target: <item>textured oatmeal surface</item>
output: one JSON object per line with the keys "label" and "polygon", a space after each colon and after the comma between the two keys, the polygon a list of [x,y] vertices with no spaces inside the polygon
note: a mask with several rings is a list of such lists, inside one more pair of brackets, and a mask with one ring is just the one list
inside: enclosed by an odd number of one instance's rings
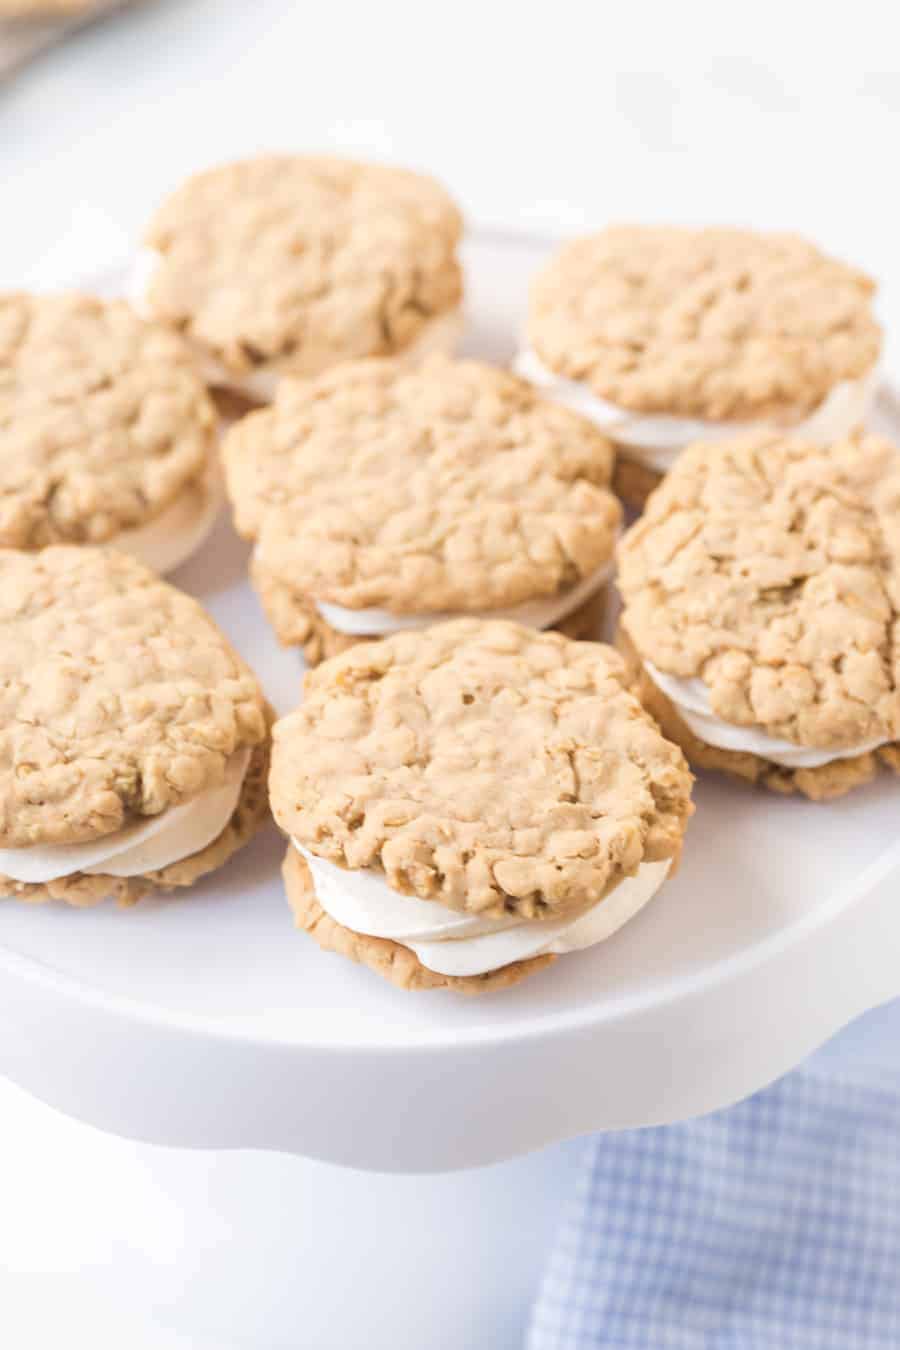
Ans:
{"label": "textured oatmeal surface", "polygon": [[872,780],[882,767],[900,773],[900,743],[886,744],[873,751],[810,768],[790,768],[754,754],[715,747],[699,739],[683,720],[677,708],[652,679],[640,661],[626,629],[620,625],[615,644],[628,661],[632,688],[644,706],[658,722],[665,736],[680,745],[693,768],[723,772],[735,778],[787,795],[796,793],[815,801],[830,800]]}
{"label": "textured oatmeal surface", "polygon": [[754,436],[723,444],[690,448],[650,498],[641,519],[623,538],[619,552],[619,585],[624,601],[624,621],[640,656],[673,676],[703,680],[714,713],[726,722],[760,729],[809,748],[838,749],[878,738],[896,739],[900,728],[900,451],[876,435],[850,438],[823,449],[785,438]]}
{"label": "textured oatmeal surface", "polygon": [[264,156],[211,169],[189,180],[163,203],[151,222],[144,241],[162,257],[146,295],[151,312],[205,347],[236,377],[264,368],[280,374],[313,375],[342,360],[397,353],[412,344],[432,319],[459,305],[463,277],[455,254],[463,223],[454,202],[433,179],[405,170],[323,157]]}
{"label": "textured oatmeal surface", "polygon": [[600,397],[627,409],[731,420],[800,416],[818,405],[838,382],[863,376],[874,367],[880,351],[881,331],[872,314],[873,282],[861,272],[823,255],[814,245],[794,235],[758,233],[736,229],[622,225],[566,245],[533,284],[527,339],[543,363],[559,374],[585,383]]}
{"label": "textured oatmeal surface", "polygon": [[33,296],[18,293],[0,295],[0,547],[35,549],[54,543],[105,543],[123,530],[149,523],[188,487],[204,479],[216,443],[217,417],[187,346],[174,334],[137,318],[127,305],[79,295]]}
{"label": "textured oatmeal surface", "polygon": [[678,857],[690,809],[691,778],[681,751],[668,742],[626,687],[625,662],[610,648],[504,622],[461,619],[419,632],[355,646],[307,674],[305,697],[298,710],[275,725],[270,788],[273,814],[283,830],[312,852],[351,869],[379,867],[393,889],[470,912],[538,918],[581,911],[646,861]]}
{"label": "textured oatmeal surface", "polygon": [[106,543],[122,531],[146,524],[172,504],[182,491],[204,480],[216,443],[217,417],[187,346],[167,329],[141,321],[126,304],[78,295],[40,296],[0,294],[0,546],[34,550],[55,543]]}
{"label": "textured oatmeal surface", "polygon": [[77,873],[41,884],[23,883],[0,875],[0,898],[8,897],[27,902],[61,901],[78,908],[90,907],[105,900],[115,900],[119,905],[130,906],[145,896],[191,886],[204,875],[217,869],[249,841],[268,816],[267,780],[269,763],[269,742],[262,742],[254,748],[235,811],[218,837],[200,851],[156,871],[132,877],[124,877]]}
{"label": "textured oatmeal surface", "polygon": [[198,603],[161,580],[137,561],[114,551],[56,546],[35,554],[0,549],[0,847],[74,843],[105,836],[142,817],[183,802],[223,782],[227,758],[240,748],[264,743],[267,733],[266,705],[258,682]]}
{"label": "textured oatmeal surface", "polygon": [[224,450],[228,487],[239,532],[256,540],[253,573],[261,592],[277,590],[287,616],[313,598],[352,608],[379,607],[404,614],[496,608],[551,595],[580,581],[611,558],[621,517],[620,506],[608,488],[614,455],[607,439],[575,414],[540,399],[527,384],[501,370],[475,362],[435,357],[413,371],[395,362],[357,362],[311,381],[286,383],[273,406],[243,419],[226,436]]}

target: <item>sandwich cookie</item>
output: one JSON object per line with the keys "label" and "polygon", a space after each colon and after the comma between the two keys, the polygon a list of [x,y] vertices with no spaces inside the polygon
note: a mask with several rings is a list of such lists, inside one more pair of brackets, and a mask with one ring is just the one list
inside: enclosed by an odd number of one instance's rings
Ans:
{"label": "sandwich cookie", "polygon": [[797,236],[723,228],[617,226],[569,244],[550,262],[533,286],[526,338],[515,368],[542,391],[593,421],[612,438],[618,451],[616,490],[637,509],[689,443],[717,441],[744,432],[786,430],[823,445],[861,428],[875,390],[881,333],[871,311],[874,283],[862,273],[824,255]]}
{"label": "sandwich cookie", "polygon": [[878,436],[859,436],[822,448],[790,438],[760,435],[723,445],[690,447],[649,500],[642,518],[623,538],[619,558],[619,585],[624,601],[621,634],[643,702],[696,766],[722,770],[782,792],[798,791],[815,800],[838,796],[873,777],[879,764],[900,769],[900,652],[900,451]]}
{"label": "sandwich cookie", "polygon": [[432,351],[453,352],[462,330],[462,275],[456,252],[463,221],[453,201],[433,179],[405,170],[323,157],[268,156],[218,167],[190,179],[160,207],[150,224],[132,283],[133,301],[143,311],[183,333],[200,353],[209,383],[230,388],[254,403],[271,401],[282,375],[313,376],[340,362],[371,356],[402,356],[413,361]]}
{"label": "sandwich cookie", "polygon": [[200,606],[127,555],[90,548],[52,547],[38,553],[0,551],[0,895],[28,901],[61,900],[80,907],[111,897],[130,905],[148,893],[187,886],[221,865],[250,838],[266,815],[269,713],[259,684]]}
{"label": "sandwich cookie", "polygon": [[0,546],[33,551],[52,544],[104,545],[127,552],[160,573],[175,568],[199,548],[212,528],[223,501],[216,415],[187,345],[172,332],[139,319],[126,304],[77,295],[42,296],[0,294]]}
{"label": "sandwich cookie", "polygon": [[366,638],[422,627],[458,614],[508,618],[536,628],[565,625],[572,634],[596,636],[622,511],[608,488],[613,458],[609,442],[586,421],[538,396],[528,384],[487,364],[434,357],[413,370],[392,361],[351,363],[310,381],[285,381],[273,406],[252,414],[233,427],[223,442],[227,484],[237,530],[256,542],[251,568],[263,605],[283,644],[301,644],[311,664]]}
{"label": "sandwich cookie", "polygon": [[613,649],[500,621],[462,619],[355,647],[307,674],[304,702],[274,728],[270,795],[275,818],[290,840],[283,874],[296,922],[325,948],[353,958],[405,989],[444,987],[471,994],[510,985],[561,956],[606,940],[646,904],[676,867],[691,806],[691,777],[680,749],[668,742],[626,687],[626,665]]}

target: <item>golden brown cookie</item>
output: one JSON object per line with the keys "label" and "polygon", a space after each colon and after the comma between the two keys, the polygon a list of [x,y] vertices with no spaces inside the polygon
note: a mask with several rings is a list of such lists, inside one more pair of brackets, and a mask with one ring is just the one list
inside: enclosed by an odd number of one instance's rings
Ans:
{"label": "golden brown cookie", "polygon": [[680,745],[692,766],[698,769],[723,772],[742,780],[786,795],[798,793],[814,801],[830,800],[872,780],[882,765],[900,773],[900,744],[887,744],[874,751],[811,768],[789,768],[756,755],[712,746],[699,739],[680,716],[676,706],[654,682],[640,660],[625,627],[620,624],[616,637],[616,647],[627,660],[635,694],[658,723],[665,736]]}
{"label": "golden brown cookie", "polygon": [[123,303],[78,295],[36,296],[19,293],[0,295],[0,546],[33,550],[57,543],[112,544],[162,571],[179,564],[211,528],[221,500],[217,453],[217,418],[188,348],[180,338],[160,326],[144,323]]}
{"label": "golden brown cookie", "polygon": [[275,727],[270,791],[275,819],[288,835],[323,858],[353,869],[378,867],[393,890],[481,916],[560,917],[579,912],[646,862],[677,858],[690,809],[690,777],[680,752],[666,741],[626,688],[625,664],[612,649],[506,623],[464,619],[354,647],[307,674],[304,703]]}
{"label": "golden brown cookie", "polygon": [[717,227],[631,226],[615,226],[565,246],[536,280],[532,292],[527,339],[541,361],[554,372],[587,385],[596,396],[622,408],[720,420],[745,421],[815,409],[837,382],[858,378],[874,366],[880,350],[881,333],[872,313],[873,282],[859,271],[822,254],[814,245],[796,236]]}
{"label": "golden brown cookie", "polygon": [[[199,605],[127,556],[89,548],[51,547],[36,555],[0,549],[0,891],[27,899],[63,898],[82,905],[112,894],[128,902],[150,889],[186,885],[220,864],[248,839],[264,815],[269,712],[257,681]],[[130,871],[125,852],[141,864]]]}
{"label": "golden brown cookie", "polygon": [[527,334],[513,366],[545,395],[587,418],[611,439],[617,450],[616,489],[628,505],[640,510],[650,491],[690,444],[717,442],[735,435],[787,432],[825,445],[862,429],[876,392],[881,333],[872,313],[873,283],[859,272],[821,254],[814,246],[796,237],[732,229],[618,226],[565,246],[540,275],[533,287]]}
{"label": "golden brown cookie", "polygon": [[619,552],[619,583],[624,602],[623,622],[641,668],[641,696],[665,729],[700,767],[721,768],[780,790],[798,790],[813,798],[838,795],[872,776],[879,762],[895,766],[900,735],[900,657],[895,642],[900,606],[900,451],[874,435],[849,439],[825,449],[771,435],[689,450],[648,501],[643,517],[624,537]]}
{"label": "golden brown cookie", "polygon": [[433,179],[405,170],[323,157],[263,156],[211,169],[189,180],[162,205],[149,225],[145,242],[152,254],[150,274],[140,285],[148,311],[190,338],[218,367],[215,382],[231,383],[265,398],[282,375],[314,375],[337,363],[362,357],[401,354],[438,331],[435,325],[459,310],[463,280],[456,253],[463,221],[448,194]]}
{"label": "golden brown cookie", "polygon": [[[233,812],[213,841],[196,852],[156,870],[131,877],[78,873],[37,884],[21,882],[0,875],[0,895],[34,903],[57,899],[77,908],[90,907],[109,898],[122,906],[131,906],[147,895],[169,892],[191,886],[202,877],[216,870],[251,839],[268,816],[267,780],[269,767],[270,747],[267,739],[252,750],[238,800]],[[266,709],[267,721],[271,720],[271,711]]]}
{"label": "golden brown cookie", "polygon": [[576,610],[606,579],[622,514],[608,487],[613,460],[609,443],[582,419],[539,399],[525,382],[487,365],[435,357],[413,371],[391,361],[346,365],[313,381],[285,383],[274,406],[244,418],[224,439],[226,474],[238,532],[256,542],[251,573],[282,642],[334,647],[320,623],[351,636],[375,636],[400,622],[426,624],[436,615],[529,607],[523,621],[553,623]]}
{"label": "golden brown cookie", "polygon": [[555,955],[545,955],[514,963],[478,976],[447,976],[430,970],[420,962],[412,950],[398,942],[366,936],[345,927],[333,920],[318,903],[308,867],[297,850],[289,846],[285,857],[282,873],[289,902],[297,927],[311,934],[323,951],[333,952],[368,967],[400,989],[414,991],[442,988],[465,994],[480,994],[510,987],[555,961]]}

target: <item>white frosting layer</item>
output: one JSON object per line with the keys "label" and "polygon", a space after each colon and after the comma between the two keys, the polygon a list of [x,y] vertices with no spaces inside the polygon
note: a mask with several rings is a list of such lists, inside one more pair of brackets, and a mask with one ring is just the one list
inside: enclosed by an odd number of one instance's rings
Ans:
{"label": "white frosting layer", "polygon": [[564,954],[588,947],[611,936],[649,901],[665,880],[671,861],[642,864],[635,876],[622,881],[604,899],[578,918],[555,921],[526,921],[515,916],[493,919],[455,912],[436,902],[402,895],[391,889],[381,875],[372,870],[345,870],[307,851],[296,840],[292,841],[309,866],[319,904],[337,923],[360,934],[393,940],[411,949],[425,968],[449,976],[475,976],[542,954]]}
{"label": "white frosting layer", "polygon": [[661,671],[649,661],[644,661],[645,668],[654,682],[677,708],[681,718],[697,738],[714,747],[752,754],[788,768],[815,768],[834,761],[851,758],[868,752],[888,742],[880,737],[843,750],[805,748],[795,743],[770,736],[761,729],[739,726],[725,722],[712,711],[708,689],[701,679],[676,677]]}
{"label": "white frosting layer", "polygon": [[[514,370],[554,401],[570,408],[598,426],[621,448],[623,455],[663,474],[671,469],[681,451],[690,444],[700,441],[714,441],[748,432],[777,429],[774,421],[719,422],[654,414],[650,415],[633,412],[598,398],[587,385],[558,375],[545,366],[532,349],[525,347],[514,360]],[[836,384],[818,407],[803,420],[782,428],[822,445],[840,439],[864,421],[877,384],[877,370],[862,377]]]}
{"label": "white frosting layer", "polygon": [[178,494],[174,501],[147,524],[121,532],[110,540],[107,546],[129,554],[161,574],[174,570],[198,549],[210,532],[221,509],[224,498],[222,477],[217,462],[212,462],[201,484],[191,485]]}
{"label": "white frosting layer", "polygon": [[[545,629],[571,613],[601,588],[611,578],[615,562],[609,561],[565,592],[504,608],[466,611],[466,617],[511,620],[535,629]],[[461,617],[457,612],[429,612],[413,614],[398,614],[378,608],[351,609],[317,600],[317,608],[324,619],[335,631],[354,636],[380,636],[401,631],[421,629],[446,620]]]}
{"label": "white frosting layer", "polygon": [[79,873],[129,877],[156,871],[201,851],[221,834],[238,804],[251,752],[248,747],[233,754],[227,764],[223,783],[193,799],[96,840],[70,845],[42,845],[0,850],[0,874],[20,882],[38,884]]}
{"label": "white frosting layer", "polygon": [[[264,367],[238,377],[198,344],[194,343],[204,379],[211,386],[228,388],[256,401],[267,403],[275,398],[281,374],[276,370]],[[396,354],[399,359],[412,363],[435,353],[451,355],[455,352],[465,325],[462,305],[429,319],[413,343]],[[162,260],[158,251],[144,247],[138,251],[128,289],[128,296],[136,312],[146,319],[154,317],[146,300],[151,281]]]}

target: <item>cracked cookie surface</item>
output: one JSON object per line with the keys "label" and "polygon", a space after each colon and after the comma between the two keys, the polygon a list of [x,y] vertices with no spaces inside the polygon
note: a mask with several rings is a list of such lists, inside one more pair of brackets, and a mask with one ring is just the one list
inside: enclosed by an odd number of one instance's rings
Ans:
{"label": "cracked cookie surface", "polygon": [[689,813],[691,777],[681,751],[662,737],[656,725],[626,688],[625,662],[610,648],[504,622],[463,619],[355,647],[309,672],[301,708],[275,725],[270,785],[273,813],[281,829],[311,851],[347,868],[380,868],[392,889],[479,914],[541,918],[577,912],[646,862],[678,857]]}
{"label": "cracked cookie surface", "polygon": [[616,646],[628,662],[631,685],[642,704],[658,723],[664,735],[682,747],[693,768],[726,773],[732,777],[785,795],[800,794],[814,802],[835,799],[872,780],[883,767],[900,774],[900,744],[885,744],[876,750],[809,768],[789,768],[755,754],[712,746],[698,738],[684,721],[675,705],[652,679],[644,667],[624,626],[620,625],[616,638]]}
{"label": "cracked cookie surface", "polygon": [[161,326],[142,322],[125,303],[77,295],[38,296],[16,293],[0,295],[0,546],[34,550],[56,543],[105,544],[122,531],[149,523],[186,489],[204,481],[216,445],[217,417],[186,344]]}
{"label": "cracked cookie surface", "polygon": [[141,816],[155,814],[223,783],[226,761],[237,750],[266,741],[267,709],[258,682],[199,604],[126,555],[93,549],[54,547],[35,554],[0,549],[0,846],[10,847],[81,842],[111,834]]}
{"label": "cracked cookie surface", "polygon": [[455,254],[463,223],[451,198],[433,179],[405,170],[323,157],[264,156],[211,169],[189,180],[162,205],[150,223],[144,242],[162,257],[146,295],[152,312],[209,350],[234,377],[265,367],[279,374],[313,375],[340,361],[399,352],[414,342],[430,320],[459,305],[463,277]]}
{"label": "cracked cookie surface", "polygon": [[875,367],[882,335],[870,307],[875,284],[861,272],[830,258],[799,236],[720,228],[621,225],[566,245],[533,283],[527,332],[530,344],[542,362],[557,374],[586,383],[598,397],[630,410],[697,416],[711,420],[750,420],[785,415],[799,416],[819,405],[836,383],[861,377]]}
{"label": "cracked cookie surface", "polygon": [[77,908],[86,908],[110,899],[123,906],[131,906],[147,895],[169,892],[191,886],[204,875],[216,870],[251,839],[268,815],[267,779],[269,763],[269,745],[267,741],[255,746],[243,783],[239,801],[230,819],[218,837],[202,849],[161,869],[130,877],[78,872],[43,883],[25,883],[0,875],[0,896],[30,903],[61,901]]}
{"label": "cracked cookie surface", "polygon": [[261,591],[275,586],[296,596],[298,607],[313,598],[352,608],[380,607],[403,614],[499,607],[554,594],[591,574],[611,558],[622,511],[608,488],[614,454],[606,438],[577,416],[541,399],[523,380],[481,363],[434,358],[412,371],[395,362],[354,363],[307,382],[286,382],[272,407],[248,416],[227,434],[224,449],[228,487],[239,532],[257,541],[252,569]]}
{"label": "cracked cookie surface", "polygon": [[900,649],[897,644],[900,596],[900,451],[879,436],[856,436],[823,449],[781,437],[755,435],[724,444],[689,448],[649,500],[642,518],[624,537],[619,550],[619,585],[624,601],[624,623],[641,656],[672,676],[701,679],[708,689],[712,711],[725,722],[756,728],[806,747],[837,750],[879,738],[890,741],[900,733]]}

